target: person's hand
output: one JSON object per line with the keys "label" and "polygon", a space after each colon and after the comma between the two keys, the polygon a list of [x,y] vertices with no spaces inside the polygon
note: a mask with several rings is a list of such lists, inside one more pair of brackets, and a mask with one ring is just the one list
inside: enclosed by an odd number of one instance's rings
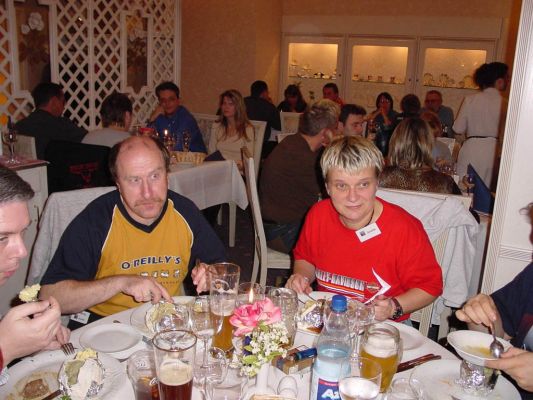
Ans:
{"label": "person's hand", "polygon": [[68,343],[70,336],[71,331],[66,327],[61,325],[60,325],[56,335],[54,339],[49,343],[50,344],[43,349],[48,350],[52,350],[59,349],[63,344]]}
{"label": "person's hand", "polygon": [[151,121],[149,122],[154,122],[156,118],[164,113],[163,107],[159,104],[158,105],[154,110],[150,116],[149,120]]}
{"label": "person's hand", "polygon": [[298,293],[304,293],[309,294],[312,290],[309,278],[303,275],[297,273],[290,276],[286,284],[286,287],[292,289]]}
{"label": "person's hand", "polygon": [[[48,347],[54,341],[61,326],[60,319],[61,313],[59,305],[55,299],[51,297],[48,300],[23,304],[10,309],[0,322],[0,348],[2,351],[5,365],[19,357],[25,356],[37,351]],[[33,320],[30,316],[38,314]]]}
{"label": "person's hand", "polygon": [[204,263],[200,263],[195,266],[191,272],[191,277],[193,282],[196,286],[197,294],[209,290],[208,286],[207,277],[207,271],[208,265]]}
{"label": "person's hand", "polygon": [[472,323],[489,327],[498,319],[499,313],[493,300],[489,295],[483,294],[478,294],[467,301],[462,308],[456,311],[457,318],[462,321],[468,323]]}
{"label": "person's hand", "polygon": [[164,287],[152,277],[148,277],[129,275],[123,275],[118,277],[121,281],[121,292],[122,292],[133,297],[136,302],[146,302],[150,301],[154,304],[158,303],[162,298],[169,302],[173,302],[172,298]]}
{"label": "person's hand", "polygon": [[499,369],[505,372],[515,380],[519,386],[527,391],[533,391],[533,352],[528,351],[513,347],[501,355],[501,358],[497,360],[486,361],[484,366],[491,368]]}
{"label": "person's hand", "polygon": [[391,298],[383,295],[379,295],[372,303],[374,305],[375,315],[375,319],[378,321],[383,321],[391,318],[394,313],[395,305]]}

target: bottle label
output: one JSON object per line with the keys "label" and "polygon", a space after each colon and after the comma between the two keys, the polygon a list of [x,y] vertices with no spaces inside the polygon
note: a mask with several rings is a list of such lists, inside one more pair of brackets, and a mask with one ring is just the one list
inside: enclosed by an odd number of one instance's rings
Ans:
{"label": "bottle label", "polygon": [[312,400],[340,400],[341,398],[339,392],[339,388],[338,381],[330,381],[320,378],[318,378],[317,386],[316,391],[316,397],[313,397]]}

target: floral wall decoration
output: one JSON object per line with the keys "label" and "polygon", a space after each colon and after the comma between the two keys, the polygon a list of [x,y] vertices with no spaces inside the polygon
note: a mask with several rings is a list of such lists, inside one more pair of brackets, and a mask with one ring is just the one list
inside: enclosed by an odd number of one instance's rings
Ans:
{"label": "floral wall decoration", "polygon": [[25,90],[30,91],[39,83],[43,81],[50,81],[51,72],[50,69],[50,51],[49,10],[48,6],[39,4],[35,1],[28,1],[24,2],[15,2],[16,28],[16,40],[18,52],[19,74],[19,90]]}

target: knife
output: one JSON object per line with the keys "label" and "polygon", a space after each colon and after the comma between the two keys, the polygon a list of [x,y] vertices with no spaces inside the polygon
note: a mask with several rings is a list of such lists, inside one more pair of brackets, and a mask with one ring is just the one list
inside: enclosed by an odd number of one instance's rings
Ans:
{"label": "knife", "polygon": [[426,354],[426,355],[416,358],[412,360],[401,363],[398,366],[397,372],[401,372],[407,370],[424,363],[433,360],[441,359],[441,355],[430,354]]}
{"label": "knife", "polygon": [[60,389],[59,389],[48,395],[44,398],[41,400],[53,400],[57,398],[58,396],[62,395],[62,393]]}

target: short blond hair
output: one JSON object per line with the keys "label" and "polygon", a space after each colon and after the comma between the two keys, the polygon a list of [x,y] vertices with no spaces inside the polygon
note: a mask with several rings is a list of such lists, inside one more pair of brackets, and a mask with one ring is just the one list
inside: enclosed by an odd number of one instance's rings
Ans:
{"label": "short blond hair", "polygon": [[420,118],[415,118],[408,118],[404,120],[398,125],[394,131],[390,141],[388,155],[391,166],[397,166],[410,169],[421,168],[424,166],[433,166],[432,150],[434,142],[434,137],[428,123]]}
{"label": "short blond hair", "polygon": [[380,151],[372,142],[365,138],[358,136],[342,136],[333,140],[330,144],[324,151],[320,163],[324,179],[327,180],[327,175],[330,170],[336,168],[345,171],[350,174],[356,173],[366,168],[374,168],[376,173],[376,177],[379,177],[384,165],[383,157]]}
{"label": "short blond hair", "polygon": [[298,128],[299,132],[308,136],[316,136],[324,129],[335,129],[337,123],[340,110],[338,105],[330,100],[324,99],[314,103],[301,115]]}

